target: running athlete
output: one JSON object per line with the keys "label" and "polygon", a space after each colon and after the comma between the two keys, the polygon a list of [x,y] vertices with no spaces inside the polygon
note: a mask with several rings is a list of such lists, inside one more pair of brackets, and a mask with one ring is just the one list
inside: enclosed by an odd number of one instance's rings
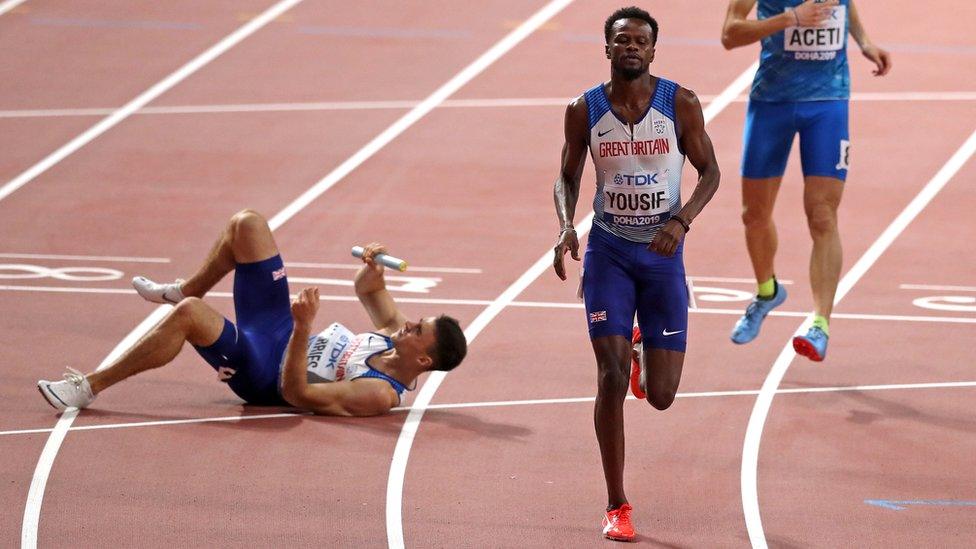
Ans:
{"label": "running athlete", "polygon": [[[363,265],[355,277],[355,291],[377,331],[358,334],[335,322],[316,335],[310,330],[319,306],[318,288],[304,288],[291,303],[285,268],[267,221],[257,213],[247,209],[233,216],[201,268],[189,280],[160,285],[140,276],[132,281],[138,293],[149,302],[174,304],[174,308],[137,344],[104,369],[84,375],[70,368],[63,381],[38,381],[38,388],[47,401],[58,410],[87,407],[100,392],[135,374],[167,364],[175,358],[185,342],[189,342],[239,397],[250,403],[264,405],[290,405],[322,415],[363,416],[382,414],[399,404],[403,392],[414,383],[419,374],[431,370],[450,371],[459,364],[466,354],[466,339],[456,320],[446,315],[410,321],[401,314],[384,284],[384,267],[373,260],[385,248],[375,243],[364,248]],[[235,271],[233,295],[237,325],[228,320],[200,299],[229,272]]]}
{"label": "running athlete", "polygon": [[825,358],[829,336],[829,322],[842,264],[842,248],[836,218],[849,165],[850,140],[848,130],[849,73],[846,44],[849,31],[865,56],[876,65],[875,76],[885,76],[892,66],[888,52],[872,44],[860,21],[853,0],[758,0],[758,20],[746,19],[756,0],[731,0],[721,39],[727,50],[761,41],[760,65],[754,79],[746,117],[742,171],[743,220],[747,246],[758,285],[757,294],[733,329],[730,337],[735,344],[746,344],[758,335],[764,316],[785,301],[788,292],[776,281],[774,262],[778,235],[771,215],[795,134],[799,133],[802,169],[804,176],[804,207],[813,244],[809,273],[815,308],[813,322],[807,333],[793,338],[795,352],[817,362]]}
{"label": "running athlete", "polygon": [[[611,81],[594,86],[569,104],[565,116],[565,137],[560,170],[553,189],[560,231],[554,251],[554,270],[561,280],[567,279],[563,256],[568,252],[579,261],[579,242],[573,223],[587,150],[593,158],[596,174],[595,215],[583,265],[582,283],[589,333],[598,368],[598,388],[594,416],[609,500],[603,520],[603,534],[610,539],[628,541],[635,537],[628,500],[623,489],[624,449],[623,404],[632,374],[649,404],[662,411],[672,405],[679,383],[686,346],[688,300],[682,256],[684,238],[694,220],[718,188],[720,174],[697,97],[692,91],[649,73],[658,34],[658,24],[644,9],[626,8],[616,11],[605,21],[606,56],[610,61]],[[698,171],[698,183],[688,203],[681,205],[680,180],[685,155]],[[635,314],[644,336],[641,368],[631,371],[631,335]]]}

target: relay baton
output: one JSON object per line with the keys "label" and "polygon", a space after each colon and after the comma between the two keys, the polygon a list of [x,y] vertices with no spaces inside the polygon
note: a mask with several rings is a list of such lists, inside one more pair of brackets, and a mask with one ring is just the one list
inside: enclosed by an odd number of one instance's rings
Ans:
{"label": "relay baton", "polygon": [[[407,263],[406,261],[387,254],[379,253],[374,258],[375,261],[387,267],[401,271],[406,271],[407,267]],[[352,255],[358,258],[362,258],[365,249],[361,246],[354,246],[351,251]]]}

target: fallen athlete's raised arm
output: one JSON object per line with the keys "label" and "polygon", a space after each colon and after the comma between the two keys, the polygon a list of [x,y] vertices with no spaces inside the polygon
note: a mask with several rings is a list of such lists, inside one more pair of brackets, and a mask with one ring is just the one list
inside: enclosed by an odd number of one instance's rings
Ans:
{"label": "fallen athlete's raised arm", "polygon": [[580,184],[588,147],[588,116],[587,107],[584,97],[580,96],[573,100],[566,109],[564,125],[565,141],[562,149],[559,175],[555,181],[553,194],[560,230],[557,243],[554,249],[554,270],[561,280],[566,280],[564,256],[568,250],[574,260],[579,261],[579,243],[574,224],[575,211],[579,196]]}
{"label": "fallen athlete's raised arm", "polygon": [[384,267],[374,261],[375,255],[386,252],[384,247],[377,243],[371,243],[364,248],[362,258],[364,265],[356,275],[354,284],[356,295],[367,312],[376,328],[388,336],[405,324],[406,319],[398,309],[395,302],[386,287],[384,276]]}
{"label": "fallen athlete's raised arm", "polygon": [[691,224],[718,189],[720,180],[720,172],[711,140],[705,130],[705,124],[700,102],[693,91],[680,87],[675,94],[675,104],[676,124],[679,134],[678,138],[685,155],[698,172],[698,181],[691,197],[673,217],[658,231],[648,248],[667,257],[673,255]]}
{"label": "fallen athlete's raised arm", "polygon": [[721,41],[726,50],[751,44],[777,32],[783,31],[788,27],[797,26],[812,27],[819,26],[825,22],[830,15],[832,7],[838,5],[838,0],[831,0],[824,2],[809,0],[793,8],[789,8],[780,14],[763,19],[748,19],[749,14],[757,0],[731,0],[723,27]]}

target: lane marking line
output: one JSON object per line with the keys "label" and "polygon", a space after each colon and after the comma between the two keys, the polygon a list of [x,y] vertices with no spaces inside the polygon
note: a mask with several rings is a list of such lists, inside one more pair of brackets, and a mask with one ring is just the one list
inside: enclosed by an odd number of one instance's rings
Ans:
{"label": "lane marking line", "polygon": [[303,0],[282,0],[214,45],[112,113],[4,185],[0,189],[0,201],[33,180],[70,155],[129,117],[129,116],[184,80],[188,77],[292,7]]}
{"label": "lane marking line", "polygon": [[[403,549],[405,545],[403,533],[402,510],[403,487],[406,467],[413,441],[426,408],[447,372],[433,372],[428,377],[415,399],[400,431],[391,461],[386,493],[386,525],[388,546],[392,549]],[[552,0],[523,22],[465,69],[469,80],[507,53],[541,26],[568,6],[574,0]],[[463,331],[470,345],[485,326],[511,301],[547,267],[547,256],[540,260],[521,276],[478,315]]]}
{"label": "lane marking line", "polygon": [[0,3],[0,15],[7,13],[26,1],[27,0],[7,0],[7,1]]}
{"label": "lane marking line", "polygon": [[[313,413],[297,411],[279,413],[179,419],[77,426],[68,427],[67,431],[91,431],[220,422],[227,422],[308,416],[315,417]],[[954,388],[965,388],[976,387],[976,381],[943,382],[877,385],[818,387],[778,389],[776,394],[810,394],[899,390]],[[427,411],[440,410],[474,408],[484,408],[581,403],[594,402],[595,396],[561,398],[451,403],[429,405]],[[675,397],[688,399],[745,396],[754,396],[759,394],[759,389],[751,390],[710,391],[678,393]],[[56,428],[37,428],[0,431],[0,436],[8,436],[47,433],[53,432]],[[409,412],[410,407],[396,407],[391,412]],[[628,400],[639,401],[630,394]]]}
{"label": "lane marking line", "polygon": [[[92,140],[122,121],[132,113],[174,86],[252,34],[301,1],[297,0],[281,0],[176,71],[86,131],[10,182],[0,188],[0,201]],[[45,446],[35,468],[24,509],[21,537],[22,549],[36,549],[39,519],[46,483],[65,434],[79,411],[70,409],[61,415]],[[130,347],[166,314],[167,306],[161,306],[156,309],[119,343],[97,368],[102,369],[112,360]]]}
{"label": "lane marking line", "polygon": [[68,255],[64,254],[46,254],[24,253],[0,253],[0,258],[25,259],[73,260],[83,261],[121,262],[130,263],[170,263],[170,258],[137,257],[115,256]]}
{"label": "lane marking line", "polygon": [[[235,113],[383,110],[406,110],[418,106],[419,100],[380,100],[376,101],[344,101],[197,105],[169,106],[147,106],[132,113],[139,115],[218,114]],[[935,92],[909,92],[869,92],[852,94],[850,100],[855,102],[944,101],[976,101],[976,92],[963,91]],[[454,99],[445,101],[437,108],[503,108],[536,107],[565,107],[572,98],[484,98],[480,99]],[[0,118],[30,118],[103,116],[111,114],[115,109],[103,107],[87,108],[63,108],[39,109],[0,110]],[[748,96],[740,95],[731,99],[735,104],[748,102]],[[698,99],[705,104],[712,101],[718,96],[702,95]]]}
{"label": "lane marking line", "polygon": [[[768,548],[761,518],[758,497],[758,461],[762,432],[774,397],[779,386],[795,356],[791,340],[788,340],[770,370],[762,386],[751,413],[743,443],[740,480],[743,510],[750,541],[754,548]],[[834,301],[836,306],[897,238],[962,167],[976,151],[976,130],[960,147],[871,245],[839,282]],[[797,329],[796,333],[800,335],[813,319],[809,314],[806,319]]]}
{"label": "lane marking line", "polygon": [[[913,315],[895,315],[852,313],[833,313],[832,319],[949,323],[976,323],[976,317],[956,317]],[[0,285],[0,291],[10,291],[64,293],[136,295],[135,289],[115,288],[96,288],[16,285]],[[493,302],[489,300],[477,299],[428,298],[398,297],[396,299],[398,303],[462,306],[487,306]],[[519,308],[541,308],[582,310],[584,305],[574,302],[555,302],[513,301],[507,306]],[[702,308],[689,307],[689,312],[695,314],[707,314],[737,316],[741,315],[741,309]],[[357,297],[345,295],[328,295],[324,294],[319,296],[321,301],[342,302],[358,302]],[[768,316],[806,318],[810,313],[798,311],[773,311]],[[206,296],[213,298],[233,298],[232,292],[211,291]]]}
{"label": "lane marking line", "polygon": [[962,286],[940,285],[909,284],[901,284],[898,288],[903,289],[930,290],[939,291],[953,291],[972,292],[976,292],[976,286]]}

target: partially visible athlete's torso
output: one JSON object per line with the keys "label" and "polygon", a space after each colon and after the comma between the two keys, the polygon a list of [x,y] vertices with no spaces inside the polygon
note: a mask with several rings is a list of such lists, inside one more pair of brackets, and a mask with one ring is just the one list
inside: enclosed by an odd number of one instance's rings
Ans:
{"label": "partially visible athlete's torso", "polygon": [[385,335],[371,332],[356,334],[337,322],[309,338],[307,352],[307,379],[309,384],[352,380],[363,377],[381,379],[390,383],[400,396],[406,388],[401,383],[389,376],[369,366],[367,362],[372,357],[393,348],[393,341]]}
{"label": "partially visible athlete's torso", "polygon": [[[805,27],[789,26],[784,31],[775,33],[762,39],[759,68],[754,79],[750,99],[760,101],[809,101],[845,99],[849,98],[850,81],[847,57],[848,10],[849,0],[841,0],[822,27]],[[803,0],[758,0],[757,16],[761,20],[781,14],[788,7],[797,7]]]}
{"label": "partially visible athlete's torso", "polygon": [[684,155],[679,146],[674,102],[678,84],[658,77],[647,111],[633,126],[619,118],[613,111],[602,83],[585,92],[589,121],[589,146],[596,172],[596,193],[593,204],[595,214],[594,224],[619,237],[636,242],[650,242],[664,223],[681,208],[680,185]]}

